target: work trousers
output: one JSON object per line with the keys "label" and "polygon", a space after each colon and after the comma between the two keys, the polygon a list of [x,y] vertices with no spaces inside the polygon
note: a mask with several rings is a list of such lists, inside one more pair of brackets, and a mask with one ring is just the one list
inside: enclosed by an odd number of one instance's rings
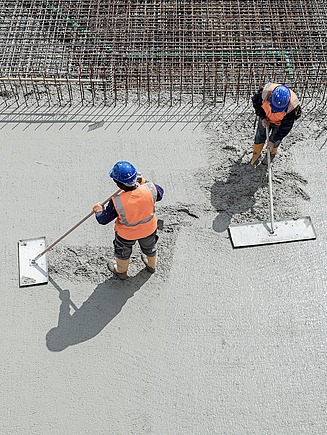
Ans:
{"label": "work trousers", "polygon": [[145,238],[141,238],[137,240],[127,240],[119,236],[117,232],[115,234],[115,238],[113,242],[114,246],[114,254],[116,258],[123,260],[129,259],[132,253],[132,248],[138,240],[142,252],[147,256],[152,257],[156,255],[157,249],[157,243],[158,239],[157,230],[155,232]]}
{"label": "work trousers", "polygon": [[[266,128],[263,126],[261,117],[260,119],[259,117],[254,143],[257,144],[261,144],[265,143],[266,139]],[[279,126],[277,126],[273,124],[272,123],[269,127],[269,132],[275,133],[278,130]],[[282,140],[277,140],[279,141],[274,142],[274,147],[276,148],[280,145],[281,141]]]}

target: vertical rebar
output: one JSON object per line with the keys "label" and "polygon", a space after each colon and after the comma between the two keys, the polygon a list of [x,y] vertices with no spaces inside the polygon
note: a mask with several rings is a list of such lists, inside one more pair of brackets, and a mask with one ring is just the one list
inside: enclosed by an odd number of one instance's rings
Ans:
{"label": "vertical rebar", "polygon": [[193,0],[113,1],[106,4],[99,0],[59,1],[45,0],[26,2],[7,0],[0,29],[1,83],[5,83],[12,96],[3,92],[2,101],[14,101],[17,105],[30,103],[33,98],[39,106],[45,98],[48,105],[71,103],[77,98],[82,104],[108,104],[108,88],[116,105],[122,96],[125,104],[136,99],[140,104],[144,97],[152,104],[159,104],[167,94],[172,106],[177,100],[181,106],[185,95],[190,95],[191,106],[201,99],[203,103],[216,105],[218,101],[233,100],[237,102],[249,96],[249,89],[271,80],[284,81],[300,91],[303,100],[324,96],[326,85],[327,8],[324,0],[290,0],[278,3],[269,1],[239,0]]}

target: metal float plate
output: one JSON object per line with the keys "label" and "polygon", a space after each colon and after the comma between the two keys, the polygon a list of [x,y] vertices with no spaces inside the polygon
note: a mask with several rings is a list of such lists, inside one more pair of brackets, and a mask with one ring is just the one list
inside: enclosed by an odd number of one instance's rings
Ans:
{"label": "metal float plate", "polygon": [[46,241],[45,237],[39,237],[41,238],[21,240],[18,243],[18,253],[19,275],[19,286],[21,287],[48,283],[48,268],[46,254],[39,258],[34,266],[31,261],[37,257],[46,247]]}
{"label": "metal float plate", "polygon": [[271,226],[270,222],[257,222],[246,224],[229,225],[229,232],[234,248],[241,247],[271,244],[304,240],[316,239],[316,234],[310,217],[305,217],[301,218],[279,221],[275,221],[275,226],[274,233],[271,235]]}

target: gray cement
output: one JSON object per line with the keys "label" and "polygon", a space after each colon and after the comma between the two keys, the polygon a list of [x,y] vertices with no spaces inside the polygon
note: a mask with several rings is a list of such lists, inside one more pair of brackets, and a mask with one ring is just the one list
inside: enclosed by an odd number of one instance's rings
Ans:
{"label": "gray cement", "polygon": [[[41,435],[114,434],[166,434],[286,435],[323,434],[327,433],[326,328],[326,221],[325,180],[327,147],[321,142],[320,125],[307,116],[288,136],[274,162],[274,195],[276,219],[311,215],[317,234],[317,240],[233,250],[227,230],[229,223],[242,223],[269,218],[267,172],[261,165],[254,171],[248,171],[254,133],[252,112],[249,108],[240,117],[224,116],[209,124],[150,124],[143,122],[124,125],[107,121],[103,110],[99,123],[78,111],[78,121],[53,122],[27,117],[1,124],[1,227],[2,231],[1,316],[2,345],[1,356],[1,434]],[[21,239],[45,236],[50,244],[88,213],[94,203],[106,199],[116,188],[106,175],[111,166],[119,159],[130,160],[149,178],[165,187],[165,198],[157,207],[158,216],[164,220],[164,228],[160,232],[158,272],[152,276],[144,270],[137,246],[134,251],[128,280],[122,283],[108,271],[106,264],[112,257],[113,224],[100,227],[92,217],[48,253],[50,283],[44,286],[18,288],[17,242]]]}

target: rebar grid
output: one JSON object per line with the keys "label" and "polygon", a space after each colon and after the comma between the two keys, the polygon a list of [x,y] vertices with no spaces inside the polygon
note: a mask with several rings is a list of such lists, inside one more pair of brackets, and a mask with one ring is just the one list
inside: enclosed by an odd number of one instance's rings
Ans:
{"label": "rebar grid", "polygon": [[0,94],[5,102],[15,99],[17,105],[46,99],[51,104],[70,104],[77,101],[87,104],[111,104],[120,101],[143,100],[157,104],[176,101],[194,103],[195,99],[214,104],[249,97],[258,86],[270,81],[287,82],[303,99],[317,96],[325,102],[327,75],[326,47],[327,33],[327,5],[325,0],[205,0],[132,0],[128,1],[84,0],[6,0],[0,12],[0,55],[1,61]]}

